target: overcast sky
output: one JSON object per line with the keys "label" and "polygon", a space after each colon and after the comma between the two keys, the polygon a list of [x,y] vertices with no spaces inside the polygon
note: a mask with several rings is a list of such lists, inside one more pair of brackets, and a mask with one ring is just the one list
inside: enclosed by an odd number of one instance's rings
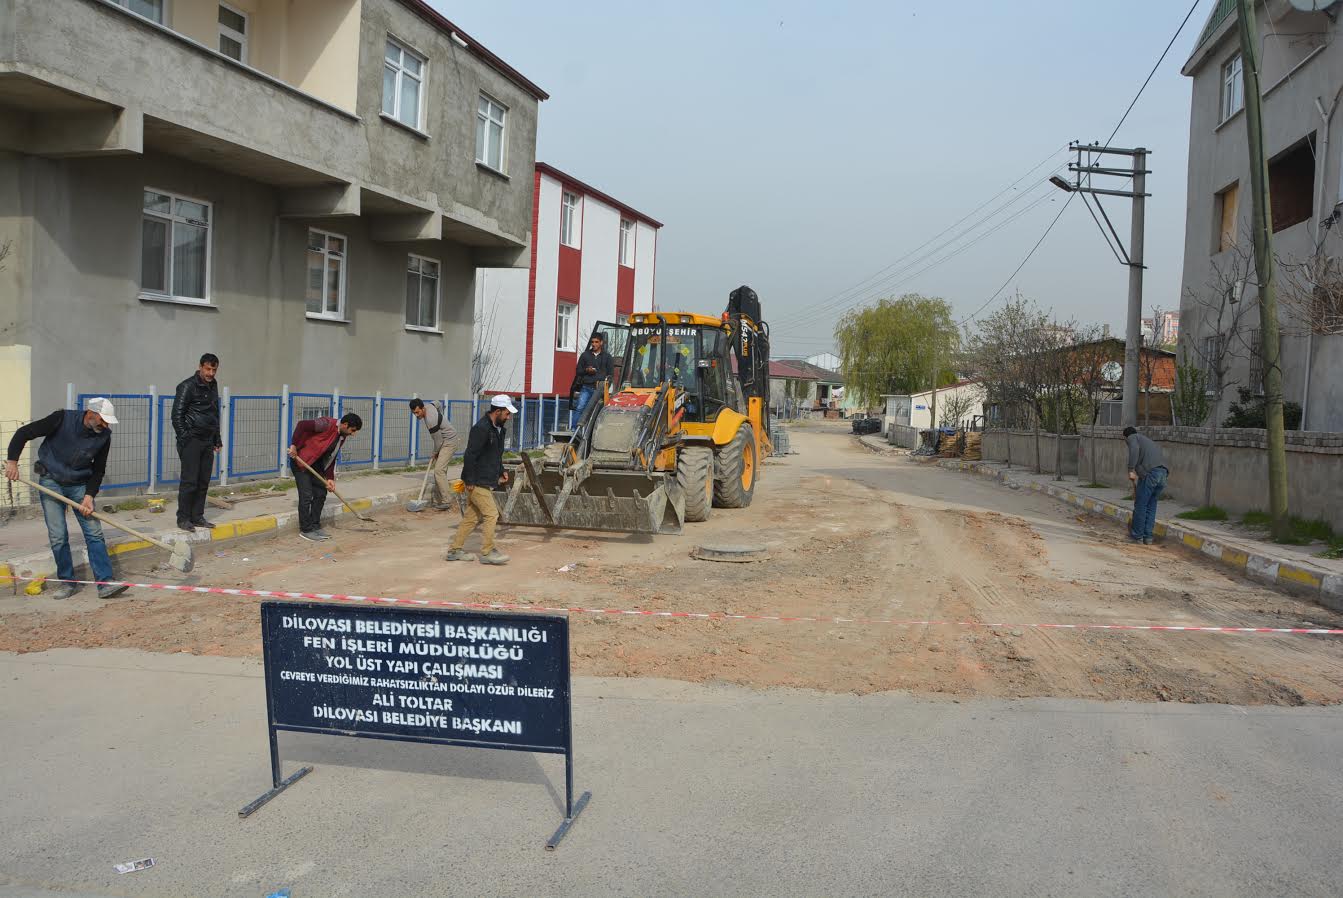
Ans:
{"label": "overcast sky", "polygon": [[[976,311],[1006,281],[1068,197],[1045,183],[1070,139],[1105,140],[1189,9],[1187,0],[1132,0],[1120,6],[1063,0],[900,0],[896,2],[635,4],[594,0],[560,4],[521,0],[433,1],[448,17],[552,95],[541,106],[537,156],[663,222],[656,269],[658,307],[716,313],[733,287],[746,282],[760,293],[778,357],[830,350],[834,323],[847,306],[909,291],[945,297],[961,317]],[[1214,1],[1203,0],[1113,144],[1151,148],[1147,226],[1146,307],[1178,308],[1183,245],[1190,83],[1180,73]],[[1080,201],[1074,201],[1042,247],[1002,294],[1020,290],[1066,318],[1111,324],[1121,334],[1128,279]],[[957,228],[918,248],[1047,159],[1029,177]],[[1106,205],[1120,233],[1128,239],[1128,200],[1110,199]],[[941,264],[934,264],[994,228],[993,233]],[[940,245],[974,223],[979,228],[935,252]]]}

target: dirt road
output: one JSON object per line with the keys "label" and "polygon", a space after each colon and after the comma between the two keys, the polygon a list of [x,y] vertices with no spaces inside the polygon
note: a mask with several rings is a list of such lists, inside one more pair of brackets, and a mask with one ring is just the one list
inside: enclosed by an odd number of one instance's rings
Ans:
{"label": "dirt road", "polygon": [[[1247,626],[1343,625],[1341,616],[1239,579],[1174,548],[1130,546],[1118,527],[1077,515],[1046,497],[1011,492],[993,483],[869,451],[838,430],[795,431],[796,455],[769,461],[751,509],[719,512],[675,537],[618,537],[514,530],[501,536],[514,561],[504,569],[440,561],[456,515],[382,512],[376,530],[342,529],[326,544],[303,543],[294,535],[229,547],[199,560],[191,581],[211,585],[585,606],[882,619],[1199,624]],[[1343,638],[1058,630],[722,621],[575,615],[572,626],[576,674],[646,676],[862,693],[890,690],[992,696],[1046,696],[1248,704],[1318,704],[1343,702]],[[144,592],[101,604],[87,592],[66,603],[20,597],[0,597],[0,650],[37,651],[56,646],[120,646],[226,656],[260,653],[256,600]],[[763,542],[773,557],[761,564],[712,564],[688,558],[695,543]]]}

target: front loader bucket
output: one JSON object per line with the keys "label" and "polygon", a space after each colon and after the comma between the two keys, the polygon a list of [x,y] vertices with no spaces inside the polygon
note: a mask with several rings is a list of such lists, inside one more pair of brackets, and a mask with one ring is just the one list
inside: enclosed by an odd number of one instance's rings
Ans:
{"label": "front loader bucket", "polygon": [[519,470],[511,487],[494,493],[501,512],[501,524],[624,533],[675,534],[680,532],[684,518],[684,498],[674,479],[661,473],[598,470],[566,493],[564,479],[558,470],[550,468],[535,472],[535,480],[541,491],[539,498],[530,478]]}

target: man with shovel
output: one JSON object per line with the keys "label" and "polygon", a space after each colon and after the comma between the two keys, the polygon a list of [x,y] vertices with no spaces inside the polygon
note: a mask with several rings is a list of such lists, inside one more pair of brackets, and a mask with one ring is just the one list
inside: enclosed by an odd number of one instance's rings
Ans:
{"label": "man with shovel", "polygon": [[[27,443],[38,436],[43,438],[34,467],[40,485],[79,504],[77,519],[83,532],[90,566],[97,582],[112,581],[114,575],[101,524],[93,518],[95,499],[104,477],[111,437],[110,425],[117,424],[113,404],[106,398],[90,398],[84,411],[61,409],[18,429],[9,443],[5,473],[10,482],[20,479],[17,463]],[[71,582],[75,574],[66,523],[65,504],[44,494],[41,501],[49,542],[56,565],[56,578],[61,581],[53,596],[65,600],[79,591],[81,585]],[[99,598],[110,598],[128,589],[123,583],[98,586]]]}
{"label": "man with shovel", "polygon": [[[435,500],[433,507],[437,510],[450,509],[449,499],[452,493],[447,474],[456,443],[457,433],[444,414],[442,408],[435,402],[425,403],[422,399],[414,398],[409,401],[409,406],[414,417],[425,423],[432,440],[434,454],[430,461],[435,485]],[[417,507],[410,510],[420,510],[422,503]]]}
{"label": "man with shovel", "polygon": [[[322,541],[332,538],[321,526],[321,514],[328,490],[335,490],[335,466],[338,453],[345,440],[362,429],[362,420],[358,414],[348,413],[339,420],[328,416],[300,421],[295,427],[288,450],[291,471],[295,479],[298,495],[298,508],[301,537],[311,541]],[[315,476],[297,463],[300,459],[321,476]]]}

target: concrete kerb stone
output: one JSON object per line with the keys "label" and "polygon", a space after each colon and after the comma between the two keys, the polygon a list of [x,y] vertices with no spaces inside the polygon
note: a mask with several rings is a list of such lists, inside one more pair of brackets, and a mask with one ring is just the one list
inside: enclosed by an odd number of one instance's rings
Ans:
{"label": "concrete kerb stone", "polygon": [[[1343,576],[1278,558],[1269,557],[1211,539],[1168,520],[1158,521],[1154,529],[1155,535],[1173,543],[1197,552],[1254,580],[1312,598],[1322,605],[1333,610],[1343,611]],[[1079,507],[1091,514],[1113,518],[1127,525],[1131,520],[1131,510],[1103,500],[1077,493],[1064,487],[1029,481],[1029,488]],[[986,465],[956,461],[942,461],[942,467],[990,476],[1018,490],[1023,484],[1011,479],[1005,471]]]}
{"label": "concrete kerb stone", "polygon": [[[151,534],[167,543],[186,542],[194,546],[220,543],[248,537],[297,529],[298,517],[296,510],[219,523],[213,530],[201,530],[188,534],[175,529]],[[30,578],[55,576],[54,561],[48,549],[41,552],[6,559],[0,563],[0,586],[8,582],[16,589],[22,589],[22,582],[11,578]],[[352,500],[351,505],[359,511],[400,505],[418,494],[418,486],[390,493]],[[148,551],[163,551],[150,543],[139,539],[108,545],[109,554],[115,559],[130,557]],[[88,569],[87,548],[76,538],[71,540],[71,549],[76,571]],[[322,520],[329,521],[350,513],[337,501],[323,509]]]}

